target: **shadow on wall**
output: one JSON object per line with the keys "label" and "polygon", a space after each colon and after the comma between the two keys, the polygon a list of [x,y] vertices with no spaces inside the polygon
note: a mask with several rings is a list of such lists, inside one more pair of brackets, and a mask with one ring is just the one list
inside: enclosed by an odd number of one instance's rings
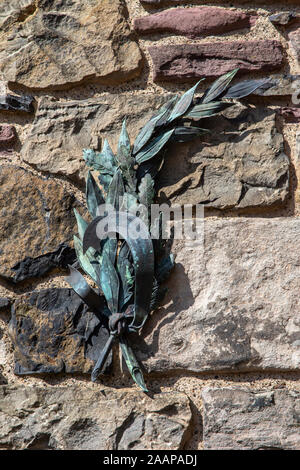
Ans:
{"label": "shadow on wall", "polygon": [[[183,265],[175,261],[175,267],[167,283],[168,291],[167,295],[164,301],[164,306],[158,308],[147,321],[141,333],[141,335],[133,334],[130,337],[134,350],[139,351],[139,357],[143,362],[143,357],[149,357],[154,356],[159,350],[159,340],[160,330],[166,325],[170,325],[171,329],[174,320],[179,313],[186,310],[194,304],[194,297],[190,287],[188,276]],[[147,343],[143,339],[148,336],[153,332],[154,332],[151,342]]]}

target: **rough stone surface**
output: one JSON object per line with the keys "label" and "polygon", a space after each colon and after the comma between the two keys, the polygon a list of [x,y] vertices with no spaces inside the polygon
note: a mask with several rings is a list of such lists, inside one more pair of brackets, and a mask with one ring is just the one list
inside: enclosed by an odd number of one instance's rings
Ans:
{"label": "rough stone surface", "polygon": [[[83,182],[86,168],[82,155],[82,148],[93,148],[100,151],[102,139],[107,138],[116,152],[122,122],[125,117],[132,144],[140,130],[157,108],[172,96],[171,94],[159,95],[142,93],[138,95],[124,94],[115,95],[103,95],[98,100],[74,101],[53,101],[48,98],[42,98],[33,125],[22,149],[21,154],[23,159],[40,170],[67,176],[72,179]],[[217,126],[219,132],[223,133],[225,129],[236,133],[238,127],[243,132],[249,114],[251,115],[248,131],[253,133],[252,145],[254,153],[255,137],[258,131],[264,134],[265,145],[259,146],[258,150],[261,157],[262,165],[269,158],[275,160],[275,155],[279,155],[282,144],[280,135],[275,128],[275,116],[267,116],[268,111],[262,109],[255,111],[247,111],[247,116],[241,116],[241,123],[238,119],[230,125],[227,120],[215,121],[212,117],[207,124],[210,128]],[[245,153],[250,137],[244,132],[245,137],[236,149],[235,145],[230,144],[231,135],[227,137],[223,135],[219,137],[220,141],[227,139],[228,152],[229,162],[233,151],[240,160]],[[181,154],[176,156],[172,154],[172,158],[179,159],[180,176],[186,177],[191,169],[184,162],[199,151],[199,145],[183,161],[180,156],[188,147],[180,144]],[[166,185],[174,184],[178,174],[174,175],[174,171],[169,169],[166,173]],[[279,191],[273,202],[285,196],[286,186],[282,181],[283,192]],[[282,163],[282,173],[287,171],[287,160]],[[198,162],[205,157],[205,147],[201,152]],[[274,143],[270,143],[270,132],[275,134]],[[236,141],[240,141],[240,136],[235,136]],[[259,150],[263,147],[265,154]],[[165,163],[168,165],[169,157]]]}
{"label": "rough stone surface", "polygon": [[26,20],[26,18],[34,13],[36,9],[36,1],[32,0],[12,0],[9,2],[2,2],[1,9],[3,10],[0,18],[0,26],[1,30],[7,29],[10,26],[16,23]]}
{"label": "rough stone surface", "polygon": [[279,390],[254,392],[246,389],[238,388],[205,388],[202,393],[204,408],[204,449],[211,450],[300,450],[300,442],[299,425],[300,415],[300,393],[293,390]]}
{"label": "rough stone surface", "polygon": [[19,0],[3,0],[0,7],[0,14],[2,25],[0,37],[0,56],[1,70],[7,81],[35,89],[70,87],[86,80],[97,80],[103,83],[116,84],[137,76],[141,71],[142,58],[140,50],[131,32],[127,21],[128,11],[124,0],[104,0],[100,3],[96,0],[50,0],[41,0],[28,2],[27,8],[20,8]]}
{"label": "rough stone surface", "polygon": [[146,325],[142,338],[135,338],[135,350],[148,371],[165,372],[173,370],[182,371],[217,371],[300,370],[300,319],[299,315],[300,255],[298,248],[300,239],[300,218],[254,218],[211,219],[205,218],[204,226],[204,245],[199,241],[175,240],[172,247],[176,264],[168,283],[169,293],[163,308],[153,314]]}
{"label": "rough stone surface", "polygon": [[281,12],[270,16],[269,19],[270,22],[276,25],[283,26],[284,26],[288,25],[292,23],[297,19],[297,15],[295,13],[288,11],[284,12]]}
{"label": "rough stone surface", "polygon": [[0,389],[0,444],[3,449],[42,449],[75,450],[172,450],[182,449],[191,419],[191,414],[188,399],[183,393],[174,392],[168,393],[162,393],[152,398],[135,391],[127,391],[101,390],[95,388],[83,390],[78,387],[57,388],[17,387],[3,385]]}
{"label": "rough stone surface", "polygon": [[300,27],[296,30],[289,34],[290,44],[292,50],[294,54],[297,61],[297,72],[300,72]]}
{"label": "rough stone surface", "polygon": [[27,95],[17,95],[15,94],[13,95],[8,93],[0,96],[0,111],[7,111],[15,113],[17,112],[28,113],[34,113],[34,108],[33,104],[34,102],[34,97]]}
{"label": "rough stone surface", "polygon": [[17,136],[16,135],[16,130],[14,126],[10,125],[0,124],[0,153],[4,151],[11,151],[13,148],[16,141]]}
{"label": "rough stone surface", "polygon": [[75,249],[66,244],[61,244],[55,251],[46,253],[35,258],[27,257],[15,265],[11,268],[14,272],[12,280],[16,283],[33,278],[38,278],[45,275],[54,268],[60,268],[67,269],[69,265],[74,265],[77,261]]}
{"label": "rough stone surface", "polygon": [[154,72],[154,80],[179,81],[183,81],[194,80],[195,78],[214,77],[224,74],[236,68],[240,67],[240,73],[259,72],[268,72],[279,68],[283,62],[283,56],[280,42],[272,40],[260,40],[256,41],[241,41],[193,44],[184,44],[160,46],[149,47],[149,51],[153,62]]}
{"label": "rough stone surface", "polygon": [[269,206],[282,203],[288,194],[289,178],[289,160],[284,152],[282,135],[276,130],[276,114],[273,110],[258,107],[253,109],[246,108],[241,105],[237,105],[225,111],[224,115],[201,121],[200,127],[208,128],[214,130],[211,136],[204,141],[199,139],[187,144],[174,144],[170,149],[166,157],[164,166],[158,177],[158,184],[160,201],[170,200],[174,204],[196,204],[201,203],[208,207],[214,207],[219,209],[240,208],[263,206]]}
{"label": "rough stone surface", "polygon": [[[84,373],[91,372],[92,368],[107,340],[109,335],[105,318],[98,318],[93,312],[89,312],[87,307],[72,289],[62,288],[52,288],[26,294],[16,301],[13,306],[9,330],[14,345],[15,361],[15,373],[19,375],[43,373]],[[111,366],[112,354],[110,353],[106,365],[106,371]]]}
{"label": "rough stone surface", "polygon": [[192,38],[196,38],[200,36],[206,36],[214,34],[219,34],[245,28],[249,28],[256,22],[256,17],[247,14],[241,11],[236,11],[223,8],[208,7],[182,8],[168,10],[151,15],[141,17],[134,20],[134,27],[137,32],[141,34],[148,34],[162,32],[168,32],[183,35]]}
{"label": "rough stone surface", "polygon": [[13,280],[15,274],[11,268],[28,257],[35,258],[57,249],[59,244],[70,241],[76,231],[76,223],[72,208],[77,205],[74,196],[67,192],[61,185],[50,179],[46,179],[35,175],[29,171],[13,165],[1,165],[0,170],[0,242],[1,246],[0,259],[0,276]]}
{"label": "rough stone surface", "polygon": [[10,125],[0,125],[0,144],[4,144],[4,145],[8,144],[12,144],[16,138],[16,131],[14,126]]}
{"label": "rough stone surface", "polygon": [[300,108],[286,107],[280,109],[280,114],[282,115],[286,122],[297,123],[299,123],[300,121]]}
{"label": "rough stone surface", "polygon": [[101,138],[108,137],[115,151],[121,129],[123,119],[126,117],[129,135],[132,141],[137,135],[140,129],[152,115],[157,108],[164,103],[169,96],[149,94],[134,95],[125,93],[115,95],[107,94],[95,99],[72,101],[55,101],[46,97],[41,99],[30,133],[21,151],[22,158],[37,169],[79,180],[83,183],[86,167],[82,155],[82,148],[93,148],[100,151],[101,145]]}

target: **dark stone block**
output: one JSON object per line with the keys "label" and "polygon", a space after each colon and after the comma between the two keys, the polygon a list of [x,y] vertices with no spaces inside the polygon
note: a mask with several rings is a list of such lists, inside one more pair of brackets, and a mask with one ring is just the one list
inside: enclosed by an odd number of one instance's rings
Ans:
{"label": "dark stone block", "polygon": [[58,248],[58,249],[52,252],[39,256],[35,258],[28,257],[18,263],[11,269],[15,271],[15,274],[11,280],[16,283],[32,278],[37,278],[43,276],[48,273],[52,269],[57,267],[60,268],[66,268],[70,265],[74,264],[77,260],[75,250],[67,245],[62,243]]}
{"label": "dark stone block", "polygon": [[7,94],[0,96],[0,111],[2,110],[6,111],[32,113],[34,112],[34,105],[33,107],[34,99],[31,95],[15,95]]}
{"label": "dark stone block", "polygon": [[0,312],[6,311],[10,309],[12,304],[12,300],[8,298],[3,297],[1,298],[0,299]]}
{"label": "dark stone block", "polygon": [[[15,374],[20,375],[46,373],[90,373],[99,354],[108,338],[107,319],[89,311],[87,307],[72,289],[64,288],[50,288],[25,295],[14,303],[12,310],[12,316],[9,326],[9,331],[15,347]],[[111,352],[106,364],[105,373],[110,369],[112,358]]]}
{"label": "dark stone block", "polygon": [[73,210],[80,205],[73,194],[66,191],[64,187],[53,179],[39,176],[28,170],[15,165],[4,164],[0,166],[0,211],[1,215],[0,222],[0,276],[10,282],[20,282],[26,279],[40,276],[46,273],[53,267],[64,267],[74,259],[69,245],[77,231],[76,222]]}

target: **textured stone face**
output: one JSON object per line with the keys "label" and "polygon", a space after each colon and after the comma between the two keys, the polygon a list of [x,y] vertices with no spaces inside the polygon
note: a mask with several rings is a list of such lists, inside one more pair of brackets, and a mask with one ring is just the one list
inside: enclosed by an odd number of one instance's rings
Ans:
{"label": "textured stone face", "polygon": [[254,392],[246,389],[236,388],[205,388],[202,395],[204,404],[204,449],[219,450],[270,450],[274,449],[299,450],[300,444],[299,426],[300,406],[300,393],[292,390],[281,390]]}
{"label": "textured stone face", "polygon": [[128,12],[124,0],[104,0],[99,4],[98,0],[90,0],[86,1],[78,0],[42,0],[27,2],[29,6],[21,8],[18,1],[6,0],[1,2],[0,13],[2,24],[2,31],[0,35],[0,57],[1,69],[7,81],[35,89],[70,87],[87,79],[95,79],[103,83],[115,84],[122,82],[138,75],[141,69],[142,57],[138,45],[132,37],[127,20]]}
{"label": "textured stone face", "polygon": [[59,268],[68,269],[68,265],[73,265],[77,260],[75,249],[64,243],[63,243],[55,250],[36,257],[26,257],[12,267],[13,275],[11,279],[15,284],[29,279],[43,277],[54,268]]}
{"label": "textured stone face", "polygon": [[286,122],[295,123],[296,123],[300,122],[300,108],[286,107],[280,109],[280,113],[284,118]]}
{"label": "textured stone face", "polygon": [[27,449],[88,450],[171,450],[181,449],[185,439],[185,435],[191,420],[191,413],[187,396],[177,392],[159,394],[153,398],[134,391],[129,392],[95,388],[83,390],[77,387],[57,388],[17,387],[3,385],[0,389],[0,446],[5,449]]}
{"label": "textured stone face", "polygon": [[16,137],[16,134],[15,127],[11,125],[0,125],[0,145],[12,144],[14,141]]}
{"label": "textured stone face", "polygon": [[250,109],[238,104],[223,113],[224,115],[200,121],[200,127],[212,129],[212,135],[204,141],[199,139],[189,144],[177,144],[170,147],[163,167],[158,177],[159,196],[161,201],[169,200],[174,204],[194,204],[201,203],[208,207],[214,207],[220,209],[253,207],[258,206],[267,206],[284,201],[288,193],[289,169],[289,161],[283,150],[283,138],[276,128],[276,113],[268,108],[260,108]]}
{"label": "textured stone face", "polygon": [[25,161],[37,167],[37,169],[83,181],[86,168],[82,155],[83,148],[92,148],[100,150],[101,146],[101,138],[107,137],[115,150],[118,140],[123,120],[126,116],[129,135],[132,141],[137,135],[140,129],[154,113],[155,109],[164,103],[169,98],[161,95],[143,94],[138,97],[127,94],[119,94],[117,95],[105,95],[96,100],[83,100],[63,102],[53,101],[46,97],[41,99],[31,131],[21,151],[22,157]]}
{"label": "textured stone face", "polygon": [[1,125],[0,123],[0,154],[3,152],[10,151],[13,149],[16,139],[16,130],[14,126],[10,125]]}
{"label": "textured stone face", "polygon": [[154,69],[154,80],[179,81],[186,81],[198,78],[219,76],[228,72],[236,68],[240,68],[240,73],[253,72],[268,72],[279,68],[282,64],[283,60],[283,56],[280,42],[271,40],[263,40],[259,41],[245,41],[223,42],[199,44],[185,44],[150,47],[149,50],[153,63]]}
{"label": "textured stone face", "polygon": [[[287,194],[288,180],[288,159],[282,152],[282,137],[277,131],[275,125],[275,114],[267,109],[243,110],[237,106],[226,112],[229,117],[236,116],[231,122],[224,118],[212,118],[203,122],[208,128],[218,130],[211,138],[211,142],[196,141],[190,145],[179,144],[170,148],[159,180],[160,190],[177,202],[192,198],[192,202],[206,201],[209,206],[222,208],[238,206],[242,207],[273,204],[283,201]],[[107,138],[112,146],[116,150],[122,122],[125,117],[132,144],[139,131],[155,112],[171,95],[142,94],[134,96],[125,93],[114,97],[104,95],[98,100],[62,102],[52,101],[47,98],[42,98],[30,133],[21,151],[23,159],[38,169],[56,174],[63,174],[73,179],[83,182],[86,169],[82,156],[82,148],[101,149],[101,138]],[[241,200],[242,192],[248,183],[258,184],[258,188],[249,188],[247,199],[253,193],[252,199]],[[204,187],[194,183],[202,177],[204,167],[213,175],[208,177],[204,174]],[[219,158],[213,160],[210,155],[216,150]],[[177,173],[175,173],[173,164],[176,159]],[[254,164],[257,168],[253,180]],[[263,173],[265,181],[260,181]],[[258,132],[261,136],[258,142]]]}
{"label": "textured stone face", "polygon": [[194,241],[175,240],[172,247],[176,264],[169,282],[169,295],[163,308],[153,314],[145,326],[143,340],[136,339],[135,351],[139,349],[139,357],[148,371],[166,372],[173,370],[207,371],[296,370],[300,365],[300,320],[299,316],[300,256],[298,248],[300,237],[300,220],[288,218],[255,219],[247,218],[220,219],[204,219],[204,245]]}
{"label": "textured stone face", "polygon": [[73,196],[67,192],[62,186],[55,182],[35,175],[25,169],[10,165],[1,165],[0,170],[0,241],[1,248],[0,259],[0,275],[10,279],[14,278],[14,273],[11,268],[28,256],[35,257],[57,249],[59,244],[70,241],[76,231],[75,217],[72,210],[76,202]]}
{"label": "textured stone face", "polygon": [[178,34],[194,38],[201,36],[206,36],[212,34],[219,34],[232,31],[239,29],[248,28],[255,23],[256,17],[252,17],[240,11],[235,11],[223,8],[205,7],[199,8],[181,8],[169,10],[135,19],[134,23],[134,27],[137,32],[141,34],[147,34],[161,32],[169,32],[174,34]]}
{"label": "textured stone face", "polygon": [[6,93],[6,94],[0,96],[0,111],[6,111],[16,113],[14,112],[30,113],[34,113],[34,108],[33,104],[34,100],[32,96],[26,95],[14,95]]}
{"label": "textured stone face", "polygon": [[[91,372],[93,366],[105,344],[109,336],[106,322],[98,318],[93,312],[89,312],[87,307],[72,289],[57,289],[53,288],[34,292],[23,296],[14,303],[9,329],[14,346],[15,362],[15,373],[18,375],[44,373],[84,373]],[[110,353],[106,365],[106,372],[111,365],[112,354]]]}
{"label": "textured stone face", "polygon": [[33,14],[35,13],[36,7],[36,0],[10,0],[9,2],[4,0],[2,3],[1,8],[0,26],[1,30],[6,30],[12,25],[25,20]]}
{"label": "textured stone face", "polygon": [[289,34],[290,44],[292,50],[295,56],[297,63],[297,72],[300,72],[300,26],[297,30]]}

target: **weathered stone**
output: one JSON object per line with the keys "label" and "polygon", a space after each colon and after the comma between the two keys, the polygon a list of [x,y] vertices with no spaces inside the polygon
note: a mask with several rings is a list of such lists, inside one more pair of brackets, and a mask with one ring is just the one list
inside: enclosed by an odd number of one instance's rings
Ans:
{"label": "weathered stone", "polygon": [[149,397],[138,392],[108,389],[102,390],[98,388],[84,389],[77,387],[16,387],[3,385],[0,389],[0,444],[3,449],[43,449],[72,450],[168,450],[182,449],[191,420],[191,413],[187,396],[180,392],[162,393],[154,397]]}
{"label": "weathered stone", "polygon": [[16,131],[14,126],[10,125],[0,125],[0,144],[4,145],[8,144],[12,144],[15,141],[16,137]]}
{"label": "weathered stone", "polygon": [[276,112],[267,108],[259,108],[251,109],[237,105],[224,112],[224,116],[219,116],[201,121],[200,127],[213,129],[212,135],[205,140],[198,139],[188,144],[172,144],[166,156],[165,163],[157,179],[160,201],[170,200],[172,204],[196,204],[201,203],[208,207],[214,207],[219,209],[242,208],[260,206],[269,206],[282,203],[288,194],[289,178],[289,159],[284,153],[282,135],[276,130]]}
{"label": "weathered stone", "polygon": [[282,389],[270,391],[252,391],[240,388],[205,388],[202,393],[204,408],[204,449],[209,450],[300,450],[300,442],[299,425],[300,415],[300,392],[292,390]]}
{"label": "weathered stone", "polygon": [[280,113],[283,118],[284,118],[286,122],[295,123],[299,123],[300,121],[300,108],[286,107],[284,107],[280,109]]}
{"label": "weathered stone", "polygon": [[144,93],[138,95],[124,94],[115,95],[109,94],[96,99],[72,101],[54,101],[46,97],[41,99],[31,131],[22,149],[21,154],[23,159],[40,170],[63,175],[83,182],[86,171],[85,163],[82,157],[82,148],[88,148],[101,149],[101,138],[108,137],[112,146],[116,148],[123,120],[126,117],[129,134],[132,140],[136,137],[140,129],[152,115],[157,107],[163,104],[170,96],[157,95]]}
{"label": "weathered stone", "polygon": [[36,8],[36,0],[10,0],[10,2],[5,2],[7,3],[1,7],[6,11],[1,11],[0,22],[0,29],[5,30],[12,25],[19,22],[23,22],[25,20],[35,12]]}
{"label": "weathered stone", "polygon": [[60,268],[67,269],[69,265],[73,265],[77,260],[75,249],[65,244],[61,244],[56,250],[39,256],[35,258],[27,257],[15,265],[11,268],[14,273],[12,280],[16,283],[21,282],[28,279],[41,277],[45,275],[54,268]]}
{"label": "weathered stone", "polygon": [[34,108],[33,104],[34,102],[34,97],[27,95],[18,95],[6,94],[0,96],[0,111],[20,112],[29,113],[34,113]]}
{"label": "weathered stone", "polygon": [[[64,102],[54,102],[45,97],[41,100],[31,132],[27,138],[21,153],[24,160],[38,169],[56,174],[64,174],[73,179],[83,180],[86,169],[82,156],[82,148],[91,148],[100,149],[100,137],[107,137],[114,150],[116,149],[122,122],[126,116],[128,130],[132,143],[142,127],[153,114],[157,108],[173,95],[158,95],[143,93],[136,95],[124,93],[116,96],[104,95],[96,102],[95,100]],[[227,119],[219,120],[211,119],[207,125],[210,129],[216,127],[221,135],[214,134],[212,138],[212,144],[217,146],[216,142],[219,138],[220,157],[223,158],[224,146],[228,148],[227,158],[230,165],[226,172],[232,171],[232,154],[239,160],[251,158],[252,153],[247,157],[249,142],[248,134],[242,140],[236,133],[239,128],[241,133],[248,124],[248,133],[254,136],[262,134],[260,145],[256,145],[256,139],[252,139],[250,147],[261,156],[260,170],[265,166],[270,167],[272,175],[280,166],[279,175],[287,174],[288,168],[287,159],[282,157],[277,159],[282,149],[282,139],[275,127],[275,114],[271,115],[269,110],[258,109],[254,111],[236,112],[242,115],[232,122],[231,127]],[[161,178],[163,190],[171,193],[175,189],[165,187],[176,184],[182,178],[188,177],[196,165],[189,163],[190,155],[196,160],[191,163],[205,162],[207,147],[200,150],[199,144],[194,147],[178,144],[181,150],[180,154],[173,149],[172,155],[166,158],[166,170],[162,170]],[[287,181],[281,181],[278,188],[268,189],[267,204],[280,201],[285,197],[287,190]],[[174,175],[173,167],[169,166],[174,159],[178,160],[179,172]],[[226,206],[225,200],[213,203],[217,207]],[[232,135],[224,136],[224,130],[228,131]],[[270,133],[274,134],[274,142],[270,142],[271,137]],[[252,191],[262,193],[261,188]],[[208,154],[209,161],[212,165],[212,160]],[[229,186],[229,192],[234,192]],[[182,158],[189,151],[189,155]],[[232,144],[231,139],[237,144]]]}
{"label": "weathered stone", "polygon": [[[106,318],[100,319],[93,312],[89,312],[87,307],[73,290],[64,288],[59,289],[53,288],[34,292],[23,296],[14,303],[9,327],[9,331],[14,345],[15,359],[15,373],[19,375],[43,373],[58,373],[62,372],[71,373],[85,373],[90,372],[109,336]],[[106,365],[106,372],[111,365],[112,354],[110,353]]]}
{"label": "weathered stone", "polygon": [[202,226],[204,241],[174,240],[172,251],[175,255],[175,268],[168,282],[169,293],[164,306],[150,317],[142,333],[143,337],[134,339],[134,349],[148,372],[164,372],[178,370],[201,372],[206,371],[267,371],[300,370],[300,301],[298,293],[300,286],[300,254],[298,248],[300,240],[300,218],[245,218],[211,219],[205,218]]}
{"label": "weathered stone", "polygon": [[295,13],[288,11],[284,12],[281,12],[270,16],[269,19],[270,22],[276,25],[284,26],[288,25],[292,23],[297,19],[297,15]]}
{"label": "weathered stone", "polygon": [[282,96],[297,95],[297,91],[300,92],[300,75],[294,75],[286,74],[284,75],[275,75],[270,78],[268,82],[267,82],[262,86],[255,90],[253,94],[261,96]]}
{"label": "weathered stone", "polygon": [[268,72],[277,69],[282,65],[283,61],[282,47],[279,41],[269,40],[262,40],[258,41],[239,41],[196,44],[181,44],[162,46],[149,47],[149,52],[153,61],[154,73],[154,80],[179,81],[187,81],[205,77],[215,77],[226,73],[236,68],[240,68],[240,73],[257,72]]}
{"label": "weathered stone", "polygon": [[0,153],[4,151],[10,151],[12,150],[16,140],[16,130],[14,126],[10,125],[1,125],[0,123]]}
{"label": "weathered stone", "polygon": [[127,21],[128,11],[124,0],[103,0],[100,5],[98,0],[58,0],[29,2],[29,7],[20,13],[19,1],[6,0],[1,2],[0,11],[2,26],[0,37],[0,58],[1,70],[5,79],[9,82],[18,84],[35,89],[50,88],[54,89],[70,87],[80,83],[85,80],[96,80],[105,84],[116,84],[137,76],[141,72],[142,58],[140,50],[131,32]]}
{"label": "weathered stone", "polygon": [[208,7],[197,7],[193,8],[181,8],[168,10],[151,15],[141,17],[134,20],[134,27],[137,32],[141,34],[146,34],[162,32],[169,32],[175,34],[179,34],[193,38],[215,34],[219,34],[245,28],[250,28],[255,22],[257,17],[249,15],[241,11],[237,11],[224,8]]}
{"label": "weathered stone", "polygon": [[59,244],[71,241],[76,230],[76,221],[72,210],[77,204],[74,196],[66,191],[63,186],[50,179],[43,178],[34,174],[27,170],[13,165],[1,165],[0,170],[0,243],[1,247],[0,258],[0,276],[13,280],[15,274],[11,268],[28,257],[35,258],[56,250]]}
{"label": "weathered stone", "polygon": [[291,48],[294,53],[297,63],[297,72],[299,71],[300,73],[300,28],[297,29],[297,30],[290,33],[289,36],[290,44]]}

